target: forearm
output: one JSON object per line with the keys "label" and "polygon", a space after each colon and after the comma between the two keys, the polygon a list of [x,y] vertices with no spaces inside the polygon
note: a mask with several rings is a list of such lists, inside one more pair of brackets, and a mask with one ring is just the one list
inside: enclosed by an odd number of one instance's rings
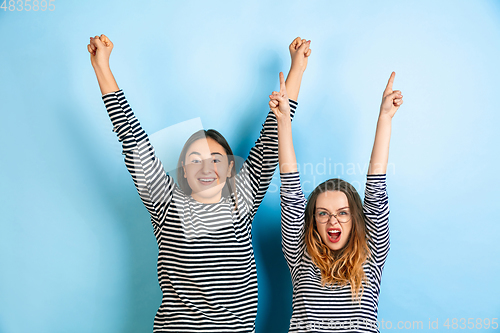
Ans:
{"label": "forearm", "polygon": [[278,152],[280,171],[282,173],[289,173],[297,171],[297,166],[295,153],[293,143],[291,121],[289,118],[285,118],[278,120]]}
{"label": "forearm", "polygon": [[287,92],[290,99],[297,101],[300,89],[302,77],[303,75],[303,71],[299,69],[292,66],[289,72],[285,83]]}
{"label": "forearm", "polygon": [[125,155],[125,164],[132,177],[138,192],[144,204],[150,213],[153,219],[153,223],[158,225],[162,222],[167,207],[171,202],[174,185],[173,180],[165,172],[162,163],[156,155],[154,148],[149,141],[148,136],[135,116],[122,90],[116,92],[112,92],[102,96],[103,101],[113,124],[113,130],[117,135],[119,140],[122,144],[123,149],[122,154]]}
{"label": "forearm", "polygon": [[286,261],[290,267],[295,266],[300,262],[305,247],[304,240],[304,217],[307,201],[302,191],[301,187],[299,174],[297,172],[286,174],[282,173],[280,176],[281,182],[280,192],[281,220],[282,248]]}
{"label": "forearm", "polygon": [[114,77],[109,66],[107,66],[101,67],[98,66],[94,67],[95,72],[100,88],[102,96],[108,93],[118,91],[119,89]]}
{"label": "forearm", "polygon": [[372,257],[373,262],[382,268],[384,264],[390,247],[389,232],[389,215],[390,213],[388,200],[386,180],[386,175],[368,175],[366,183],[363,210],[365,216],[366,228],[369,235],[368,244]]}
{"label": "forearm", "polygon": [[378,174],[385,174],[387,169],[390,142],[391,132],[392,118],[388,116],[380,115],[378,120],[374,144],[371,157],[370,162],[368,173],[369,175]]}

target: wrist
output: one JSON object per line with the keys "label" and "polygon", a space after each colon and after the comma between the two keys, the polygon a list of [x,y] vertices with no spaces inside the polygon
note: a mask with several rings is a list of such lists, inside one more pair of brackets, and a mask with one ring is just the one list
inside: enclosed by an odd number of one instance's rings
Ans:
{"label": "wrist", "polygon": [[282,116],[277,118],[278,127],[284,128],[291,127],[291,119],[289,114],[285,114]]}
{"label": "wrist", "polygon": [[105,64],[97,64],[93,66],[94,69],[96,73],[98,72],[102,73],[107,72],[111,72],[111,70],[109,64],[109,63]]}
{"label": "wrist", "polygon": [[381,122],[389,122],[389,124],[392,120],[392,116],[391,115],[386,113],[381,110],[379,116],[378,121]]}
{"label": "wrist", "polygon": [[305,70],[305,68],[301,68],[299,65],[295,64],[292,62],[289,72],[288,76],[293,75],[297,75],[302,76]]}

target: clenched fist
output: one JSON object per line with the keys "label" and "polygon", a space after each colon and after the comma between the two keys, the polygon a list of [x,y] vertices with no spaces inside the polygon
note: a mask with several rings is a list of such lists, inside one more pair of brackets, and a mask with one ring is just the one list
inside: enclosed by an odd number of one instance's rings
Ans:
{"label": "clenched fist", "polygon": [[87,47],[90,54],[91,59],[91,63],[94,68],[98,68],[109,67],[109,59],[111,52],[113,48],[113,44],[108,37],[103,34],[99,36],[90,37],[90,42]]}
{"label": "clenched fist", "polygon": [[308,58],[311,53],[310,45],[311,41],[307,41],[298,37],[292,41],[289,47],[292,63],[291,70],[297,69],[302,72],[304,72],[307,66]]}

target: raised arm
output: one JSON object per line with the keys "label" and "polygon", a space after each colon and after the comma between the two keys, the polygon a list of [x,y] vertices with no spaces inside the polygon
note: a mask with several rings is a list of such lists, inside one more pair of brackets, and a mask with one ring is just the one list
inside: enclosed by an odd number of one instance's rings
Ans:
{"label": "raised arm", "polygon": [[392,72],[387,85],[384,91],[377,126],[374,144],[371,157],[368,173],[368,175],[379,174],[386,174],[389,152],[389,148],[391,133],[392,118],[403,102],[401,91],[397,90],[392,90],[395,76],[395,72]]}
{"label": "raised arm", "polygon": [[297,171],[297,166],[295,153],[293,144],[291,124],[290,109],[288,101],[289,97],[287,91],[287,87],[285,83],[284,76],[282,72],[279,73],[280,81],[280,91],[278,92],[274,91],[269,97],[270,97],[269,105],[277,120],[278,128],[278,154],[280,169],[280,173],[289,173]]}
{"label": "raised arm", "polygon": [[103,34],[100,36],[90,37],[90,42],[87,47],[91,58],[91,63],[93,67],[101,90],[101,94],[103,95],[120,90],[119,89],[110,68],[109,63],[110,54],[113,48],[113,43]]}
{"label": "raised arm", "polygon": [[[250,207],[250,220],[252,220],[254,215],[259,207],[270,184],[278,162],[278,143],[277,122],[275,114],[270,110],[261,131],[259,139],[256,142],[237,177],[237,182],[240,186],[239,187]],[[292,59],[292,63],[287,84],[291,85],[294,92],[294,96],[290,96],[288,103],[291,110],[289,113],[289,121],[293,118],[297,102],[292,98],[297,98],[299,93],[302,75],[307,65],[306,59],[310,54],[309,43],[296,43],[292,42],[290,49]]]}
{"label": "raised arm", "polygon": [[101,91],[103,100],[113,125],[113,131],[117,133],[118,139],[122,144],[126,167],[130,173],[141,199],[151,215],[151,220],[155,229],[155,235],[158,231],[172,197],[172,192],[175,185],[171,177],[166,174],[160,160],[156,157],[154,149],[150,143],[147,135],[139,123],[125,97],[123,91],[119,89],[109,67],[109,57],[113,44],[105,35],[91,39],[88,49],[91,55],[92,66],[94,67]]}
{"label": "raised arm", "polygon": [[390,247],[389,234],[389,209],[386,180],[386,172],[388,160],[392,118],[403,102],[401,92],[392,90],[395,74],[393,71],[384,91],[375,138],[367,179],[363,209],[364,213],[367,218],[367,222],[366,226],[369,234],[368,242],[373,262],[380,273],[376,275],[379,279]]}
{"label": "raised arm", "polygon": [[299,264],[305,248],[304,235],[304,216],[306,204],[306,200],[301,188],[299,173],[297,171],[296,158],[293,145],[290,115],[290,108],[288,102],[287,87],[285,84],[283,73],[280,72],[280,91],[271,93],[269,105],[276,117],[278,126],[278,153],[279,159],[281,184],[280,191],[282,250],[292,275],[292,279],[295,281],[297,272],[294,268]]}
{"label": "raised arm", "polygon": [[286,82],[286,86],[289,98],[293,100],[297,101],[300,89],[303,74],[307,67],[308,59],[311,53],[310,45],[311,41],[307,41],[298,37],[289,45],[289,49],[291,57],[291,65],[290,70],[287,76]]}
{"label": "raised arm", "polygon": [[301,84],[302,76],[307,66],[308,58],[311,53],[310,45],[311,41],[307,41],[298,37],[290,44],[289,49],[292,61],[290,70],[285,82],[283,72],[279,73],[280,83],[280,92],[273,92],[270,96],[270,100],[269,104],[277,120],[278,126],[278,139],[279,145],[278,149],[280,173],[288,173],[297,171],[297,167],[292,137],[291,125],[290,108],[287,102],[288,99],[297,100]]}

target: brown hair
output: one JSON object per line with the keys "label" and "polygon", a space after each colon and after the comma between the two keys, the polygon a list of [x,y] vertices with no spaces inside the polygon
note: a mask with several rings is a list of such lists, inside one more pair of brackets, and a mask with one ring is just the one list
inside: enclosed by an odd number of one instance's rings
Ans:
{"label": "brown hair", "polygon": [[226,139],[217,131],[213,129],[208,130],[200,130],[191,135],[191,137],[186,141],[180,154],[177,166],[177,181],[180,188],[186,195],[191,195],[192,191],[186,178],[184,178],[184,170],[183,165],[185,162],[186,155],[189,148],[196,140],[211,138],[223,147],[228,158],[228,164],[234,163],[231,170],[231,174],[228,178],[224,187],[222,190],[222,196],[230,198],[233,192],[236,200],[236,187],[234,178],[236,174],[236,167],[234,155]]}
{"label": "brown hair", "polygon": [[[317,186],[313,192],[309,196],[305,211],[305,238],[306,248],[314,263],[321,270],[321,282],[323,286],[328,285],[333,285],[344,286],[350,283],[352,298],[361,300],[363,289],[362,281],[367,281],[363,270],[363,266],[369,255],[369,249],[367,243],[367,231],[364,218],[362,202],[359,195],[354,187],[346,181],[337,178],[328,180]],[[317,230],[315,218],[316,203],[318,195],[328,191],[341,191],[346,195],[351,213],[352,217],[352,228],[347,243],[342,249],[335,251],[326,246]]]}

